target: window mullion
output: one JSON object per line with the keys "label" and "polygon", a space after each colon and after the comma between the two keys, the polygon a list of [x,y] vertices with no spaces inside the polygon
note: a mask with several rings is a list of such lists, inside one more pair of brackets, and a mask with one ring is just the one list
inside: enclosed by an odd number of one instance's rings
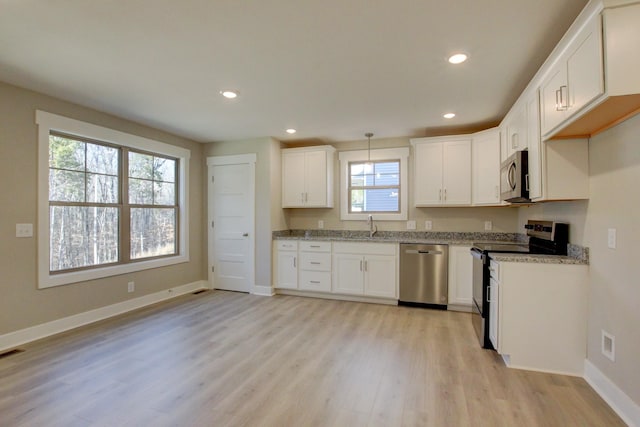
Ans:
{"label": "window mullion", "polygon": [[120,210],[121,216],[119,237],[120,247],[120,258],[121,262],[126,263],[130,262],[130,217],[128,173],[129,169],[128,158],[129,149],[124,146],[121,150],[121,167],[120,171],[121,181],[121,191]]}

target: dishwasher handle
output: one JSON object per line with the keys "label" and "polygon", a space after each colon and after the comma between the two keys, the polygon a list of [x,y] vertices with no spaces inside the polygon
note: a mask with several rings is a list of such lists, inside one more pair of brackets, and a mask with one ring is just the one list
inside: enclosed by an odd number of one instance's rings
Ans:
{"label": "dishwasher handle", "polygon": [[410,254],[429,255],[440,255],[444,253],[442,251],[428,250],[413,250],[409,249],[404,251],[406,252],[404,253]]}

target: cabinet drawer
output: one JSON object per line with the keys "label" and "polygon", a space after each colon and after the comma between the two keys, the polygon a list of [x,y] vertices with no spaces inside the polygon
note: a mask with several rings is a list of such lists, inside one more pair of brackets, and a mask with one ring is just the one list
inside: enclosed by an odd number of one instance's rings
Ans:
{"label": "cabinet drawer", "polygon": [[371,243],[349,242],[335,242],[333,249],[334,253],[342,253],[366,255],[370,254],[373,255],[396,255],[397,244],[383,243]]}
{"label": "cabinet drawer", "polygon": [[331,252],[331,242],[306,241],[301,241],[299,247],[301,251],[312,252]]}
{"label": "cabinet drawer", "polygon": [[277,241],[277,250],[284,251],[297,251],[298,247],[298,242],[293,240],[279,240],[281,241]]}
{"label": "cabinet drawer", "polygon": [[331,253],[326,253],[300,252],[300,270],[320,271],[324,271],[331,272]]}
{"label": "cabinet drawer", "polygon": [[299,280],[299,289],[304,290],[323,292],[331,292],[331,272],[301,271],[300,270]]}

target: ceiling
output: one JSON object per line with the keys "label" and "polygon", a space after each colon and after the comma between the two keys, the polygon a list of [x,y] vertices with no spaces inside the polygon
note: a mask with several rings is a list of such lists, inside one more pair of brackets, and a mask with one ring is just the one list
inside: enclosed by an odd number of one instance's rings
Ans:
{"label": "ceiling", "polygon": [[[374,132],[376,138],[477,130],[498,124],[587,1],[583,0],[244,0],[57,0],[0,0],[0,80],[93,108],[202,142],[245,139],[270,136],[284,141],[314,139],[330,142],[363,139],[364,132]],[[469,60],[457,67],[446,62],[449,55],[459,51],[469,54]],[[241,95],[232,101],[221,97],[220,90],[237,89]],[[454,111],[458,116],[447,121],[442,114]],[[293,137],[285,133],[287,127],[299,130]]]}

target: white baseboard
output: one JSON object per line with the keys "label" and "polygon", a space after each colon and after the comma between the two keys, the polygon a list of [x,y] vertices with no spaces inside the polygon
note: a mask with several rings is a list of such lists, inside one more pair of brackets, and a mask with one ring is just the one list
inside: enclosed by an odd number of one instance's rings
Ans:
{"label": "white baseboard", "polygon": [[631,427],[640,427],[640,406],[637,404],[595,366],[590,361],[585,359],[584,373],[584,378],[589,384],[600,396],[623,420],[627,424]]}
{"label": "white baseboard", "polygon": [[271,286],[266,286],[254,285],[251,294],[255,295],[264,296],[272,296],[276,294]]}
{"label": "white baseboard", "polygon": [[43,338],[75,328],[153,304],[202,289],[210,289],[207,280],[201,280],[140,297],[70,316],[52,321],[6,334],[0,336],[0,351],[14,348],[23,344]]}

